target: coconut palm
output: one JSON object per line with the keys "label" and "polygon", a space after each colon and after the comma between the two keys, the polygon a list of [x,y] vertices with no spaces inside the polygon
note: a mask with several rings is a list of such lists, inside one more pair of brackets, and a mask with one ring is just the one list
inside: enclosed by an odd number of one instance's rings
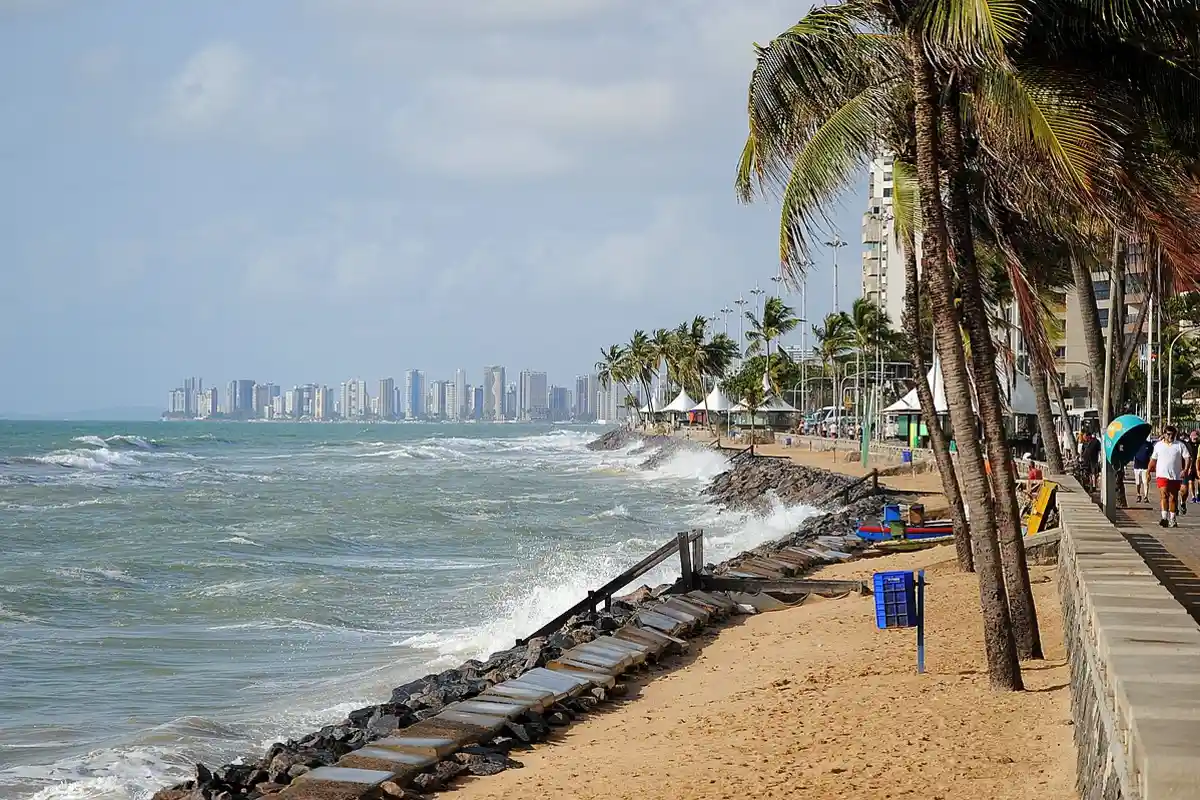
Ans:
{"label": "coconut palm", "polygon": [[643,396],[647,398],[647,408],[652,413],[654,409],[654,402],[651,390],[651,383],[656,373],[659,360],[656,349],[654,345],[644,331],[639,329],[634,332],[628,345],[625,346],[625,356],[628,361],[630,380],[641,388]]}
{"label": "coconut palm", "polygon": [[[1185,174],[1169,149],[1197,156],[1196,119],[1178,99],[1196,94],[1194,21],[1187,9],[1163,2],[1129,3],[1124,0],[1068,0],[988,3],[987,14],[965,0],[928,0],[918,4],[897,0],[852,0],[810,13],[792,39],[759,58],[760,91],[751,93],[751,135],[743,161],[743,174],[758,173],[784,187],[782,241],[785,250],[805,238],[806,217],[815,222],[824,197],[840,186],[884,128],[906,128],[893,150],[912,153],[919,185],[925,265],[955,429],[974,428],[959,315],[970,339],[982,420],[997,490],[1008,574],[1018,580],[1012,608],[1027,617],[1015,621],[1020,639],[1036,647],[1032,609],[1011,514],[1011,457],[1004,445],[994,361],[971,240],[971,198],[965,178],[968,143],[980,153],[999,155],[1023,179],[1010,182],[1014,192],[1052,186],[1059,199],[1105,210],[1107,219],[1137,220],[1153,229],[1175,261],[1194,256],[1186,234],[1196,202],[1194,188],[1181,193]],[[1005,621],[996,606],[1006,593],[987,563],[979,566],[990,672],[996,685],[1019,686],[1019,676],[1003,642]],[[995,526],[986,501],[988,484],[973,435],[959,438],[962,472],[971,489],[973,527],[989,561],[993,546],[986,541]],[[971,129],[965,136],[958,96],[971,93]],[[1028,292],[1016,285],[1021,303],[1029,303]],[[947,205],[942,202],[943,178],[949,188]],[[947,255],[953,245],[955,276]],[[1171,219],[1173,206],[1187,211]],[[1014,284],[1023,272],[1014,266]]]}
{"label": "coconut palm", "polygon": [[[601,360],[596,362],[595,367],[598,381],[603,388],[609,389],[614,382],[621,386],[625,393],[626,400],[631,394],[628,383],[632,376],[627,352],[621,345],[612,345],[607,349],[601,349]],[[640,412],[635,403],[634,410],[635,417],[640,425],[641,419]]]}

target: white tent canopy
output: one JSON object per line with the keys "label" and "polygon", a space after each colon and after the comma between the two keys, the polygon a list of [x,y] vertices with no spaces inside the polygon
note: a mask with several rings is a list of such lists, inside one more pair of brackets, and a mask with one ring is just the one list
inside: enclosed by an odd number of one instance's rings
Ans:
{"label": "white tent canopy", "polygon": [[[1004,392],[1007,388],[1009,413],[1021,415],[1036,415],[1036,403],[1033,389],[1028,379],[1019,372],[1015,373],[1015,383],[1011,382],[1004,365],[998,365],[997,376]],[[945,384],[939,362],[935,359],[934,366],[930,369],[927,378],[933,394],[935,410],[940,415],[948,412]],[[907,414],[920,413],[920,404],[916,388],[885,409],[883,413],[896,414]]]}
{"label": "white tent canopy", "polygon": [[704,411],[716,413],[722,413],[730,411],[734,405],[731,399],[721,391],[720,386],[716,385],[713,389],[706,397],[704,401],[698,403],[690,410],[695,411]]}
{"label": "white tent canopy", "polygon": [[[772,395],[764,400],[763,404],[757,408],[756,413],[799,413],[799,410],[789,404],[778,396]],[[750,411],[743,400],[731,408],[730,411],[735,412],[746,412]]]}
{"label": "white tent canopy", "polygon": [[685,391],[681,389],[681,391],[673,401],[663,408],[658,410],[662,412],[685,413],[694,409],[696,403]]}

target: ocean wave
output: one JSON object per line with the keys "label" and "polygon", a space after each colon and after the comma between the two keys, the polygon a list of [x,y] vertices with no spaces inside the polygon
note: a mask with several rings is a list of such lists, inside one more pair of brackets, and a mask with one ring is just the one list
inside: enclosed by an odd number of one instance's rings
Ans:
{"label": "ocean wave", "polygon": [[49,571],[59,577],[74,581],[82,582],[94,585],[102,583],[116,583],[128,585],[139,585],[145,582],[118,569],[105,567],[82,568],[78,567],[67,567],[63,568],[55,568]]}
{"label": "ocean wave", "polygon": [[141,462],[130,454],[106,448],[91,449],[85,448],[71,450],[57,450],[43,456],[35,456],[27,461],[61,467],[89,471],[110,471],[116,466],[140,466]]}
{"label": "ocean wave", "polygon": [[98,497],[74,502],[44,505],[14,504],[8,504],[7,509],[11,511],[40,511],[63,510],[67,509],[110,504],[120,504],[123,502],[115,498],[100,498]]}
{"label": "ocean wave", "polygon": [[729,469],[729,462],[726,457],[711,449],[689,449],[679,450],[665,461],[653,468],[639,473],[649,480],[669,479],[696,482],[707,482]]}
{"label": "ocean wave", "polygon": [[261,548],[265,546],[247,538],[240,536],[231,537],[219,540],[219,543],[226,543],[246,545]]}

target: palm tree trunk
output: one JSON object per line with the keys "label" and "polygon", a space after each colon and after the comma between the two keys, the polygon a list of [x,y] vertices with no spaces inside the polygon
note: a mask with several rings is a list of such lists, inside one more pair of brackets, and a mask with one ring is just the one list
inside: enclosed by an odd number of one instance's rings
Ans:
{"label": "palm tree trunk", "polygon": [[1085,344],[1088,356],[1090,393],[1093,397],[1097,396],[1097,382],[1102,380],[1105,370],[1105,350],[1104,339],[1101,329],[1093,283],[1090,270],[1083,260],[1072,249],[1071,258],[1071,266],[1076,297],[1079,304]]}
{"label": "palm tree trunk", "polygon": [[907,40],[912,63],[914,86],[918,181],[924,231],[923,247],[938,347],[941,355],[951,421],[959,448],[959,457],[971,516],[975,561],[978,573],[986,655],[990,682],[994,688],[1017,691],[1023,689],[997,540],[996,521],[990,501],[990,490],[979,443],[974,436],[976,424],[955,300],[955,290],[946,257],[947,227],[941,200],[938,123],[939,119],[938,94],[933,69],[915,32]]}
{"label": "palm tree trunk", "polygon": [[1065,471],[1057,434],[1054,423],[1049,391],[1048,374],[1036,364],[1031,377],[1035,396],[1039,430],[1045,448],[1047,464],[1051,474],[1062,475]]}
{"label": "palm tree trunk", "polygon": [[915,236],[910,229],[905,235],[903,245],[906,290],[904,320],[912,351],[912,361],[916,376],[916,387],[921,409],[921,419],[925,422],[946,497],[953,526],[958,567],[964,572],[974,572],[974,565],[970,532],[964,512],[963,501],[948,440],[937,412],[933,392],[927,379],[927,366],[920,342],[922,338],[919,308],[920,291],[915,242]]}
{"label": "palm tree trunk", "polygon": [[1019,659],[1043,658],[1035,605],[1029,578],[1021,527],[1020,506],[1015,483],[1015,469],[1004,421],[1004,406],[997,374],[997,356],[975,253],[971,220],[970,193],[965,161],[958,90],[953,87],[943,113],[944,132],[943,149],[949,188],[949,234],[962,284],[962,304],[970,342],[979,409],[987,442],[987,454],[991,467],[991,481],[995,495],[1000,549],[1014,637]]}

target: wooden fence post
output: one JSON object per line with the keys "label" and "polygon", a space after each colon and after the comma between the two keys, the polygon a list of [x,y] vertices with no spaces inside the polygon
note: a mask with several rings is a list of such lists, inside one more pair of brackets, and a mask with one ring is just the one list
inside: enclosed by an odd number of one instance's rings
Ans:
{"label": "wooden fence post", "polygon": [[699,576],[702,572],[704,567],[704,553],[703,530],[697,532],[699,535],[692,543],[691,564],[693,576],[693,588],[699,587]]}
{"label": "wooden fence post", "polygon": [[694,576],[692,571],[690,545],[688,541],[688,531],[677,533],[677,542],[681,566],[681,574],[684,588],[689,591],[694,588],[693,583]]}

